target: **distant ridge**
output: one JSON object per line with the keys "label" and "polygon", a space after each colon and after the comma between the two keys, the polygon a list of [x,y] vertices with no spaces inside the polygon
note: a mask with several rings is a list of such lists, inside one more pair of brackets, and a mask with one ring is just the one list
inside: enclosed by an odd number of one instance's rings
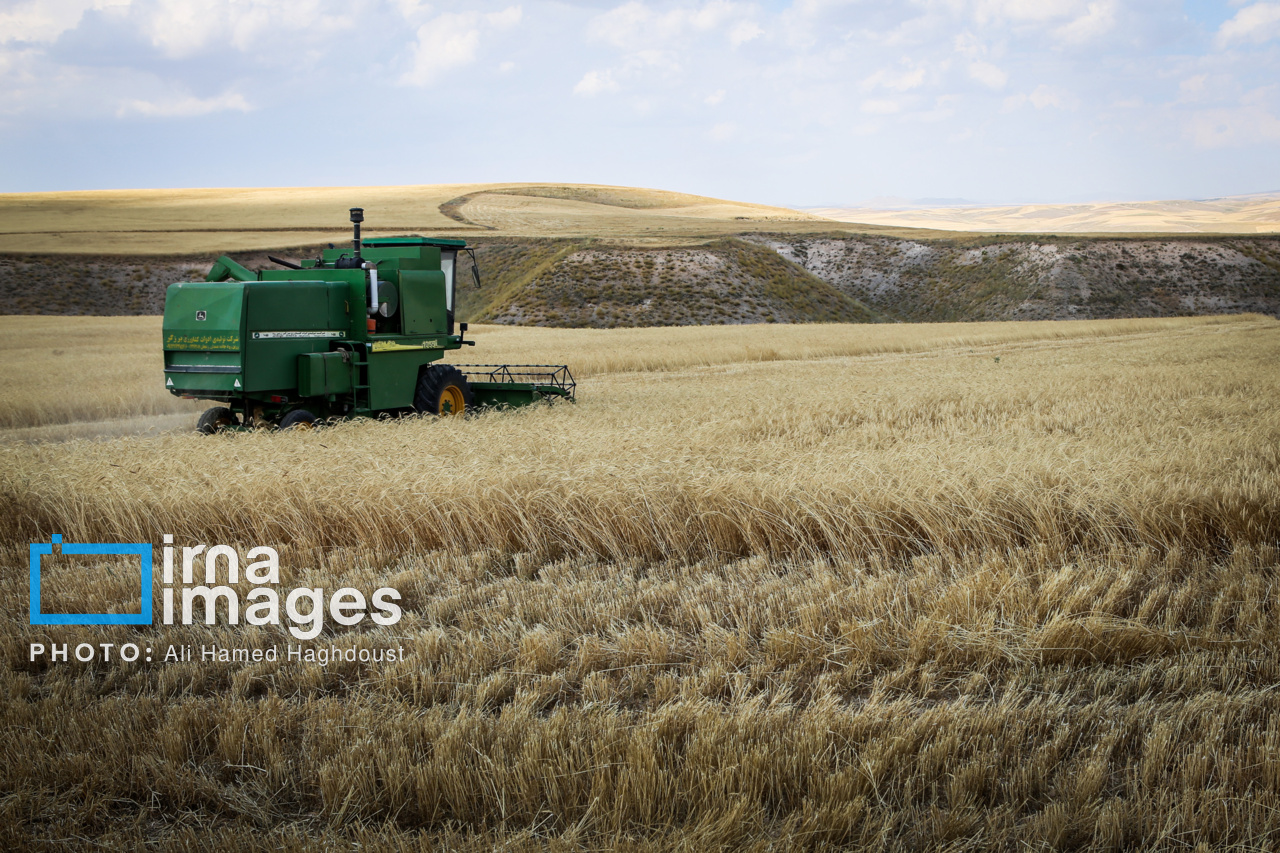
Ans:
{"label": "distant ridge", "polygon": [[857,209],[876,209],[885,210],[981,206],[982,203],[962,198],[924,198],[910,199],[893,196],[879,196],[851,206]]}
{"label": "distant ridge", "polygon": [[482,234],[491,236],[619,239],[669,243],[764,230],[826,231],[833,223],[792,209],[653,189],[586,184],[528,183],[491,183],[361,187],[224,188],[26,193],[0,193],[0,252],[25,253],[174,255],[314,245],[344,239],[350,232],[347,210],[356,205],[366,209],[366,231],[370,236],[413,233],[470,237]]}
{"label": "distant ridge", "polygon": [[857,206],[806,208],[806,212],[837,221],[903,228],[923,228],[953,231],[1008,233],[1198,233],[1241,234],[1280,233],[1280,191],[1276,191],[1199,200],[1173,200],[1063,204],[977,205],[958,199],[921,199],[913,201],[894,197],[874,198]]}

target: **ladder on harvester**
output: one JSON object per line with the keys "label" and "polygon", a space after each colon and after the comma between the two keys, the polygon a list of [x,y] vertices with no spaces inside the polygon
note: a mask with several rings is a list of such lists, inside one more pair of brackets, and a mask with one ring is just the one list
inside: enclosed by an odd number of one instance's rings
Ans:
{"label": "ladder on harvester", "polygon": [[[362,344],[358,350],[353,347],[350,351],[350,364],[356,369],[352,385],[352,414],[371,414],[372,408],[371,393],[369,379],[369,344]],[[364,397],[364,406],[360,405],[362,392]]]}

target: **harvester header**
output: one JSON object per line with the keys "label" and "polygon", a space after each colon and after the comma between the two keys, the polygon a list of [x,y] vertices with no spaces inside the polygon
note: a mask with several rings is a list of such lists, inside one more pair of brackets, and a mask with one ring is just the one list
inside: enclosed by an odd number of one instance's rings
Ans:
{"label": "harvester header", "polygon": [[219,402],[201,417],[198,428],[207,433],[234,427],[310,425],[321,419],[404,414],[460,414],[476,406],[516,406],[547,399],[574,399],[576,385],[564,365],[469,365],[440,363],[446,351],[476,344],[464,338],[468,324],[455,322],[456,271],[460,252],[470,253],[476,284],[480,282],[474,251],[462,240],[413,236],[361,239],[362,208],[352,208],[353,240],[350,249],[329,247],[316,258],[295,263],[268,256],[283,269],[250,270],[227,256],[216,259],[205,281],[172,283],[166,294],[163,334],[166,387],[175,395]]}

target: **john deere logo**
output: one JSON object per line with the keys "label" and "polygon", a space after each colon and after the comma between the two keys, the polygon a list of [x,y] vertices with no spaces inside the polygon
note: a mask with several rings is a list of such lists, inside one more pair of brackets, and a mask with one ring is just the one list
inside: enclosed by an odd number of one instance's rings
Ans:
{"label": "john deere logo", "polygon": [[205,321],[207,316],[207,311],[201,310],[196,312],[196,321]]}

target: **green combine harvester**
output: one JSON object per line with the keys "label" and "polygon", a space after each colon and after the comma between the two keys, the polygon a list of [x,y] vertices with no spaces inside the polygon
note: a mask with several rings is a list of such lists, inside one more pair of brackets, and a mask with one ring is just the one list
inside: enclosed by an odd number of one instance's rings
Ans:
{"label": "green combine harvester", "polygon": [[205,434],[236,428],[310,426],[323,419],[410,414],[456,415],[483,406],[518,406],[549,399],[575,399],[575,383],[566,365],[470,365],[438,363],[446,352],[476,343],[464,338],[468,324],[455,322],[455,274],[459,252],[471,252],[473,276],[480,284],[474,253],[463,241],[415,236],[360,240],[363,209],[351,209],[354,236],[352,249],[324,249],[320,258],[295,264],[268,256],[285,269],[254,272],[225,256],[218,259],[204,282],[176,282],[167,289],[163,325],[165,385],[176,396],[218,402],[199,418],[198,429]]}

